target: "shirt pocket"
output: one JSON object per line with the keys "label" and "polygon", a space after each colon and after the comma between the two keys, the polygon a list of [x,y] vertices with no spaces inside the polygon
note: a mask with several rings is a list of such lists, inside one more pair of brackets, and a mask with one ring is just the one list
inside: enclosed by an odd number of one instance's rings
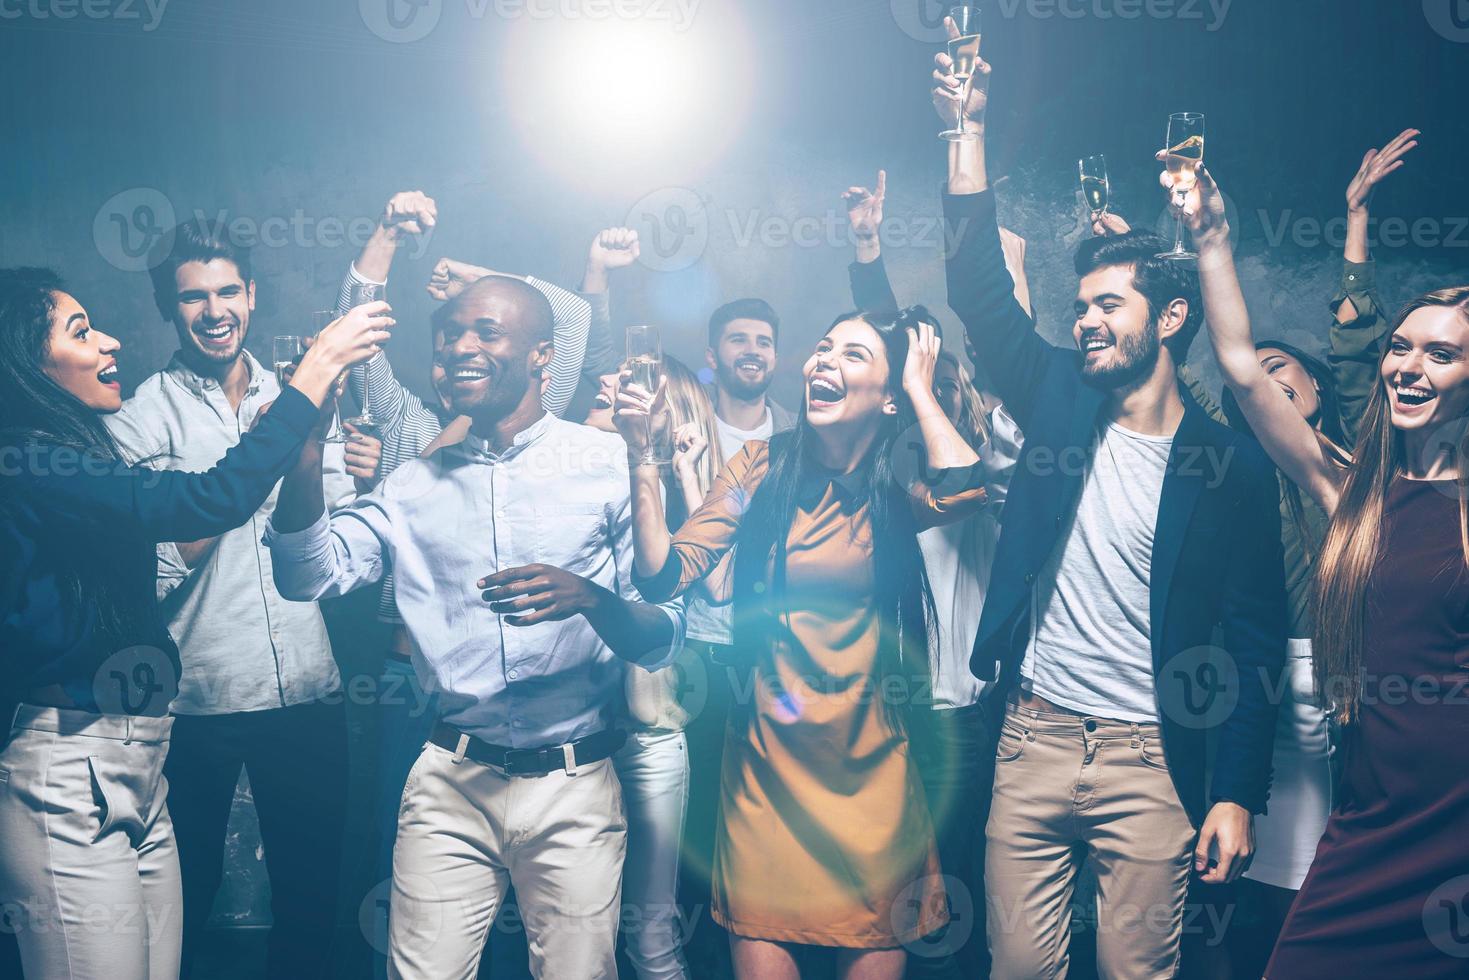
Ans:
{"label": "shirt pocket", "polygon": [[565,503],[535,503],[532,508],[535,525],[534,563],[550,565],[582,576],[589,576],[597,571],[604,558],[611,555],[607,533],[607,518],[604,506],[596,503],[573,504]]}

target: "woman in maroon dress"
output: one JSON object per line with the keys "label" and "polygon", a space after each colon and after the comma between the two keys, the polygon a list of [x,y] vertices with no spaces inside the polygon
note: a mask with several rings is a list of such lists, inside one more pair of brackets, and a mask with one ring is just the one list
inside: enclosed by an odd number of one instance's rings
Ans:
{"label": "woman in maroon dress", "polygon": [[1304,421],[1287,394],[1260,366],[1230,250],[1222,198],[1209,175],[1201,170],[1196,190],[1181,200],[1198,245],[1205,314],[1221,370],[1262,443],[1286,476],[1310,493],[1333,518],[1316,572],[1316,680],[1343,732],[1346,758],[1341,790],[1309,873],[1285,923],[1266,974],[1272,980],[1361,977],[1462,978],[1469,974],[1469,554],[1469,301],[1469,287],[1441,290],[1412,301],[1396,319],[1351,461],[1344,466]]}

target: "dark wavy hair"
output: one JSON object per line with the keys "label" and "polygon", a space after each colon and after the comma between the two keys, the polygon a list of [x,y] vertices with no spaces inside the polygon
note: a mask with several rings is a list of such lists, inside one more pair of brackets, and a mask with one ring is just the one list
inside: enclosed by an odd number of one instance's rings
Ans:
{"label": "dark wavy hair", "polygon": [[48,443],[102,456],[110,461],[118,459],[117,448],[99,415],[51,378],[43,369],[50,351],[51,318],[55,311],[57,294],[65,291],[63,280],[52,270],[33,267],[0,269],[0,446],[18,446],[32,442]]}
{"label": "dark wavy hair", "polygon": [[[50,352],[51,325],[57,294],[65,291],[61,277],[49,269],[25,267],[0,270],[0,447],[64,447],[105,460],[110,465],[121,465],[118,449],[98,413],[53,380],[43,369]],[[108,577],[108,566],[97,561],[98,542],[111,539],[118,530],[99,518],[48,522],[43,501],[15,496],[17,480],[0,480],[0,514],[15,521],[28,512],[42,521],[47,547],[55,549],[59,590],[68,617],[77,622],[91,620],[113,636],[132,636],[147,618],[147,611],[132,609],[117,599],[116,583]]]}
{"label": "dark wavy hair", "polygon": [[[897,414],[880,416],[878,435],[860,469],[864,477],[862,494],[869,506],[873,547],[874,595],[879,604],[880,628],[879,669],[883,678],[901,676],[909,685],[905,690],[918,691],[929,674],[929,654],[936,618],[931,588],[924,568],[908,491],[895,472],[893,464],[898,438],[916,422],[911,404],[901,389],[901,378],[909,347],[907,328],[920,321],[934,322],[927,311],[918,306],[896,314],[852,312],[837,317],[826,332],[845,321],[860,320],[880,336],[889,372],[889,393],[898,406]],[[795,428],[769,440],[769,471],[749,502],[737,532],[734,569],[735,643],[746,651],[766,650],[772,637],[789,637],[790,603],[786,587],[787,538],[795,519],[802,486],[808,479],[826,474],[814,455],[815,432],[808,422],[804,399]],[[906,706],[884,698],[885,716],[896,731],[906,731],[910,720]],[[764,589],[767,567],[773,565],[772,588]]]}
{"label": "dark wavy hair", "polygon": [[1134,230],[1121,235],[1090,238],[1083,242],[1075,255],[1075,270],[1080,277],[1099,269],[1116,266],[1129,266],[1133,273],[1133,285],[1145,298],[1150,322],[1155,323],[1170,303],[1182,297],[1187,303],[1189,311],[1183,326],[1167,343],[1175,363],[1183,364],[1203,322],[1203,310],[1198,273],[1186,264],[1159,258],[1158,254],[1167,250],[1171,244],[1156,234]]}

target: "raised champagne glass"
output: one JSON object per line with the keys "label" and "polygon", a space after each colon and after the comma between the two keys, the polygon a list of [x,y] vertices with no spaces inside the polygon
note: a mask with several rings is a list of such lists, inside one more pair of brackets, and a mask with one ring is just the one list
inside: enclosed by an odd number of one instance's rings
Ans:
{"label": "raised champagne glass", "polygon": [[[345,420],[363,434],[375,437],[379,435],[380,424],[371,413],[369,388],[366,382],[366,365],[363,365],[363,381],[360,413]],[[360,282],[353,285],[351,293],[350,304],[352,308],[372,302],[385,300],[385,284]]]}
{"label": "raised champagne glass", "polygon": [[947,51],[952,63],[950,71],[961,84],[961,97],[956,128],[939,133],[941,138],[951,141],[972,141],[977,139],[977,134],[966,129],[965,113],[974,71],[979,60],[981,37],[979,8],[971,5],[951,7],[948,14],[959,35],[948,40]]}
{"label": "raised champagne glass", "polygon": [[1107,212],[1109,204],[1110,186],[1105,156],[1098,154],[1084,157],[1078,161],[1079,177],[1081,190],[1093,222]]}
{"label": "raised champagne glass", "polygon": [[[626,369],[631,373],[631,382],[643,388],[651,394],[656,394],[663,374],[661,343],[656,327],[648,325],[633,325],[626,328]],[[648,421],[648,440],[640,461],[644,465],[671,465],[672,458],[671,446],[664,444],[669,441],[654,432],[651,417]]]}
{"label": "raised champagne glass", "polygon": [[272,344],[272,360],[274,372],[281,387],[287,386],[295,368],[299,365],[306,349],[303,337],[294,335],[274,336]]}
{"label": "raised champagne glass", "polygon": [[[1172,193],[1176,202],[1182,199],[1193,189],[1197,179],[1197,171],[1204,158],[1205,117],[1202,113],[1172,113],[1169,122],[1165,163],[1172,182]],[[1172,250],[1158,254],[1158,258],[1173,260],[1193,260],[1198,255],[1184,247],[1184,220],[1179,216],[1176,221],[1175,243]]]}

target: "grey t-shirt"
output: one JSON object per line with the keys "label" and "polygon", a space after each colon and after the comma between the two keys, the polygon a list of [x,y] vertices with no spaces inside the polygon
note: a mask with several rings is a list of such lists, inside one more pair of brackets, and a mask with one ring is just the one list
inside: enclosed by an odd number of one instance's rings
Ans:
{"label": "grey t-shirt", "polygon": [[1161,492],[1174,437],[1147,436],[1110,423],[1100,436],[1073,520],[1035,584],[1031,641],[1021,671],[1028,688],[1038,696],[1069,709],[1110,719],[1154,723],[1158,721],[1152,663],[1150,605],[1152,552]]}

